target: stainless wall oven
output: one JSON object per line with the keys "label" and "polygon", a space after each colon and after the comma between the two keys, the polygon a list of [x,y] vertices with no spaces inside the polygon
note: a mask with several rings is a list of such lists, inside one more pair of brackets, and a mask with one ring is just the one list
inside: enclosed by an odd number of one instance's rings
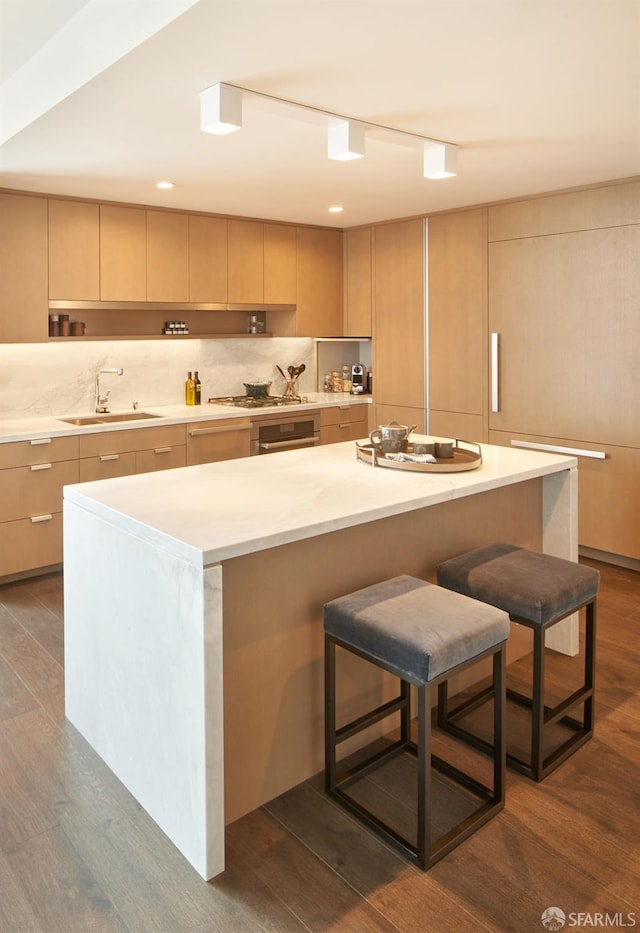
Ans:
{"label": "stainless wall oven", "polygon": [[281,451],[314,446],[320,444],[320,411],[295,411],[289,410],[262,416],[253,416],[251,420],[251,455],[261,455]]}

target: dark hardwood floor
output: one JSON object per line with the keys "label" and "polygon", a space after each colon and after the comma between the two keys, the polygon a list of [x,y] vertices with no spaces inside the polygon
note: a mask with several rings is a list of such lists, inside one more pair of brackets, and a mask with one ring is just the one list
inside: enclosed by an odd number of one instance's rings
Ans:
{"label": "dark hardwood floor", "polygon": [[[58,575],[0,586],[0,933],[42,933],[234,931],[434,931],[474,933],[488,930],[541,933],[541,912],[553,905],[568,913],[603,914],[640,925],[640,574],[588,561],[602,571],[598,611],[596,737],[539,786],[510,771],[505,810],[426,874],[411,866],[324,797],[318,776],[228,827],[226,872],[208,884],[204,883],[64,718],[62,578]],[[379,793],[394,796],[393,784]]]}

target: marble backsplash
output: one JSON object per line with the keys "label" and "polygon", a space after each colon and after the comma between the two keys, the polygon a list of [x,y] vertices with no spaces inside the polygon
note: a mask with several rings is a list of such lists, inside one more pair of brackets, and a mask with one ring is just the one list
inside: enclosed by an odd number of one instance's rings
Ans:
{"label": "marble backsplash", "polygon": [[184,403],[184,385],[188,370],[198,370],[202,384],[202,398],[246,393],[242,381],[272,380],[271,394],[281,394],[285,383],[276,368],[276,363],[286,371],[288,365],[305,364],[306,370],[298,381],[301,394],[317,390],[315,348],[311,338],[193,339],[115,341],[66,341],[61,343],[0,345],[0,421],[17,418],[88,413],[94,409],[95,375],[103,367],[123,367],[124,375],[104,375],[101,384],[103,389],[111,389],[110,406],[112,410],[129,409],[136,401],[140,408]]}

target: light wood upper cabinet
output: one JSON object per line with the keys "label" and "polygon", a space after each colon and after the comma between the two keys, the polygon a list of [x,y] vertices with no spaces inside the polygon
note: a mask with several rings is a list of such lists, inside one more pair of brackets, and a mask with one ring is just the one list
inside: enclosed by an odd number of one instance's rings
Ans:
{"label": "light wood upper cabinet", "polygon": [[225,303],[228,299],[227,270],[227,258],[228,254],[227,237],[227,219],[200,215],[189,215],[189,296],[191,302],[202,302]]}
{"label": "light wood upper cabinet", "polygon": [[298,336],[314,336],[318,337],[343,336],[343,274],[343,231],[303,228],[297,228],[297,299],[296,330]]}
{"label": "light wood upper cabinet", "polygon": [[146,213],[144,209],[123,207],[108,205],[100,205],[100,298],[105,301],[146,301]]}
{"label": "light wood upper cabinet", "polygon": [[364,228],[345,232],[344,238],[345,280],[345,336],[370,336],[372,331],[372,228]]}
{"label": "light wood upper cabinet", "polygon": [[189,235],[187,214],[147,210],[146,215],[147,241],[147,301],[183,302],[189,300]]}
{"label": "light wood upper cabinet", "polygon": [[490,330],[499,334],[499,411],[490,413],[491,430],[510,431],[637,447],[640,436],[640,384],[638,380],[638,309],[640,305],[640,277],[637,266],[640,255],[640,224],[490,243],[489,252]]}
{"label": "light wood upper cabinet", "polygon": [[0,342],[23,342],[46,341],[48,335],[47,222],[47,202],[45,198],[0,194]]}
{"label": "light wood upper cabinet", "polygon": [[228,301],[232,303],[262,303],[264,299],[264,224],[259,222],[228,220]]}
{"label": "light wood upper cabinet", "polygon": [[277,224],[264,224],[264,302],[275,304],[295,304],[297,299],[297,235],[295,227]]}
{"label": "light wood upper cabinet", "polygon": [[585,190],[568,192],[491,206],[489,210],[488,238],[489,242],[555,234],[640,223],[640,180],[607,185]]}
{"label": "light wood upper cabinet", "polygon": [[425,411],[425,368],[424,221],[419,219],[375,227],[374,324],[374,388],[376,405],[405,407]]}
{"label": "light wood upper cabinet", "polygon": [[48,203],[49,253],[49,298],[57,300],[100,300],[100,249],[99,204],[79,201],[50,199]]}
{"label": "light wood upper cabinet", "polygon": [[[430,409],[454,414],[480,416],[480,425],[487,406],[486,303],[486,211],[480,209],[440,215],[429,218],[427,241],[428,260],[429,382]],[[473,434],[473,438],[483,439],[482,435]],[[464,418],[451,423],[465,422]]]}

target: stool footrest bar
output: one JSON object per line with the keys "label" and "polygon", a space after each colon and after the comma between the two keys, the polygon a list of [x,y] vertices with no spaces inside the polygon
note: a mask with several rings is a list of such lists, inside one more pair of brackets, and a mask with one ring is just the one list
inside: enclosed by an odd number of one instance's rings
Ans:
{"label": "stool footrest bar", "polygon": [[336,743],[342,742],[370,726],[386,718],[394,713],[406,708],[408,700],[401,696],[399,696],[335,730]]}

